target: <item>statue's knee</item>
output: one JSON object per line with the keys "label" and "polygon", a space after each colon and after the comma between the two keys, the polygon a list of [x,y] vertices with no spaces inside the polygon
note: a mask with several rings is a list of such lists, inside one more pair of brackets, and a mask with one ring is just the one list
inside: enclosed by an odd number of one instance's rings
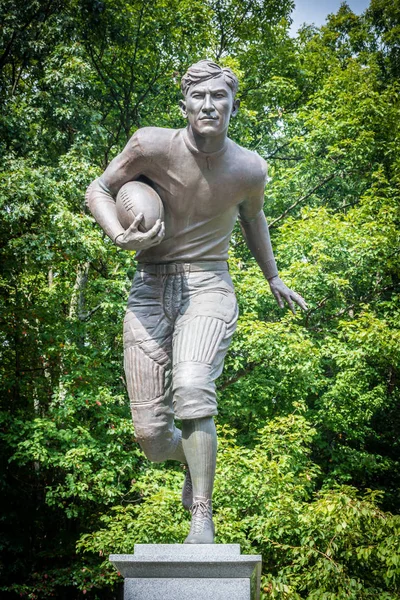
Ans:
{"label": "statue's knee", "polygon": [[210,365],[201,363],[187,362],[179,363],[174,367],[173,378],[173,393],[174,399],[179,398],[195,399],[203,395],[208,393],[215,388],[213,380],[210,373]]}
{"label": "statue's knee", "polygon": [[178,381],[174,387],[174,400],[181,399],[185,399],[186,401],[195,400],[209,393],[210,387],[213,388],[214,386],[208,382],[206,378],[200,380],[194,380],[192,381],[187,379]]}
{"label": "statue's knee", "polygon": [[192,371],[188,368],[192,365],[184,365],[184,368],[176,369],[176,376],[174,380],[173,397],[175,416],[181,420],[190,419],[202,418],[218,414],[217,408],[215,384],[209,372],[209,367],[206,365],[195,365]]}
{"label": "statue's knee", "polygon": [[211,396],[215,396],[215,386],[213,381],[211,381],[207,373],[195,373],[190,377],[182,376],[176,377],[174,384],[174,403],[176,409],[176,405],[187,404],[196,404],[204,399],[206,399]]}
{"label": "statue's knee", "polygon": [[174,441],[174,434],[175,430],[174,421],[174,415],[171,403],[169,399],[157,399],[151,402],[141,403],[135,403],[131,404],[133,422],[135,431],[135,436],[144,453],[148,459],[154,462],[163,462],[167,459]]}
{"label": "statue's knee", "polygon": [[167,458],[168,453],[163,448],[157,447],[150,443],[142,442],[144,443],[140,443],[141,448],[145,455],[147,459],[153,462],[164,462]]}
{"label": "statue's knee", "polygon": [[171,440],[169,435],[150,435],[146,432],[135,429],[136,438],[141,448],[147,459],[153,462],[163,462],[168,459],[171,449]]}

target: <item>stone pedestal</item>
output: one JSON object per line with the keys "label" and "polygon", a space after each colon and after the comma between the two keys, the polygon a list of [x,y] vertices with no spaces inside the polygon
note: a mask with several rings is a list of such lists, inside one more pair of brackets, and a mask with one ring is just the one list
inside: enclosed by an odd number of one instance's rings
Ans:
{"label": "stone pedestal", "polygon": [[109,559],[124,577],[124,600],[258,600],[260,593],[261,555],[241,555],[239,544],[186,545],[178,544],[136,544],[134,548],[134,554],[110,555]]}

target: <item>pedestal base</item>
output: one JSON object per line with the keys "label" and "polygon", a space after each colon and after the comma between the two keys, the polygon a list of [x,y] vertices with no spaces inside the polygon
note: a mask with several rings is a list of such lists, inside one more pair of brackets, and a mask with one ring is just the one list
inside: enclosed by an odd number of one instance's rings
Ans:
{"label": "pedestal base", "polygon": [[261,556],[257,555],[252,556],[240,554],[240,546],[236,544],[223,545],[215,544],[210,545],[152,544],[136,544],[132,555],[111,555],[110,560],[125,578],[124,587],[124,600],[258,600],[260,592]]}

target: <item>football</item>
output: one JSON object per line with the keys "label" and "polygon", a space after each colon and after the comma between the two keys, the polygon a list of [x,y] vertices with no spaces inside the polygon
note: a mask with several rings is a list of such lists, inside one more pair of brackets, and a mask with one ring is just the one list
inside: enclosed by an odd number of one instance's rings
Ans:
{"label": "football", "polygon": [[116,202],[116,208],[119,221],[124,228],[128,229],[138,214],[143,213],[143,218],[139,226],[139,231],[144,233],[150,230],[155,224],[158,219],[164,220],[164,208],[161,199],[154,189],[145,183],[138,181],[130,181],[122,186],[117,195]]}

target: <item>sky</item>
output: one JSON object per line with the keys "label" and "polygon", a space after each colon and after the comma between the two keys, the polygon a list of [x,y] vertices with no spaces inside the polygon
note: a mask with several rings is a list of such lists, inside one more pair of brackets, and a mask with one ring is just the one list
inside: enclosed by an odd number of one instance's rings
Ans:
{"label": "sky", "polygon": [[[295,35],[300,26],[304,23],[311,24],[313,23],[317,26],[321,26],[325,21],[328,14],[336,13],[340,7],[342,0],[295,0],[296,7],[292,14],[293,23],[290,29],[292,35]],[[361,14],[369,5],[369,0],[347,0],[347,3],[352,11],[356,14]]]}

